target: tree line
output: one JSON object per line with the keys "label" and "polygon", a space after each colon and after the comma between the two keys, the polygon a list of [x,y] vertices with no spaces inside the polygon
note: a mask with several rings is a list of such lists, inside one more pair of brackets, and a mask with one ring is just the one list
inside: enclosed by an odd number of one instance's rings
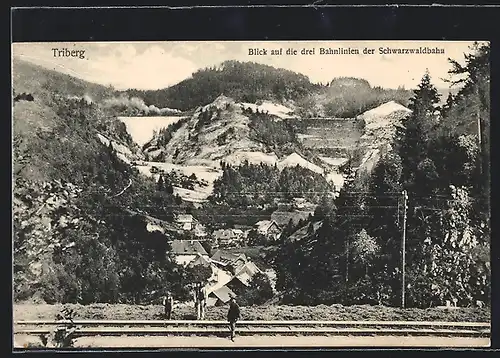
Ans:
{"label": "tree line", "polygon": [[208,67],[194,72],[191,77],[165,89],[152,91],[128,90],[127,95],[136,96],[144,99],[146,105],[154,105],[160,108],[167,107],[187,110],[213,102],[222,93],[238,101],[254,103],[259,100],[265,100],[273,99],[280,101],[287,99],[297,99],[307,94],[319,86],[311,83],[307,77],[288,70],[275,68],[271,66],[251,62],[225,61],[219,66]]}
{"label": "tree line", "polygon": [[286,167],[280,170],[276,165],[268,165],[264,163],[256,164],[249,163],[247,159],[241,165],[235,166],[222,162],[222,176],[214,182],[214,190],[209,199],[211,202],[237,208],[262,207],[260,208],[274,206],[277,199],[291,200],[295,197],[304,197],[314,203],[319,202],[324,193],[334,192],[334,187],[323,176],[299,165],[292,167]]}
{"label": "tree line", "polygon": [[366,80],[357,78],[347,77],[338,77],[331,81],[328,86],[322,87],[315,92],[298,100],[298,114],[304,118],[325,116],[339,118],[353,118],[366,111],[389,101],[395,101],[406,106],[411,95],[411,91],[401,87],[397,89],[388,89],[376,86],[372,87]]}

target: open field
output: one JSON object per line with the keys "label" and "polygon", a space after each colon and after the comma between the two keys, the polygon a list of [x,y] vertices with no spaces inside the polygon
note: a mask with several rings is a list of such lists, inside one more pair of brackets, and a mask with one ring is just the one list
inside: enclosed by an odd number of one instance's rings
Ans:
{"label": "open field", "polygon": [[[335,305],[329,306],[324,305],[312,306],[292,306],[271,305],[267,306],[241,307],[242,320],[349,320],[412,321],[490,322],[490,308],[467,308],[445,309],[438,308],[424,309],[405,309],[366,305],[350,306]],[[50,320],[55,319],[57,314],[65,307],[75,309],[75,319],[91,319],[128,320],[146,320],[161,319],[163,310],[161,305],[96,304],[87,305],[69,304],[64,305],[60,304],[55,305],[26,303],[22,304],[14,304],[14,321],[21,320],[38,320],[43,319]],[[227,307],[207,307],[206,320],[225,320],[227,312]],[[174,310],[172,319],[192,319],[195,314],[194,307],[183,306]]]}

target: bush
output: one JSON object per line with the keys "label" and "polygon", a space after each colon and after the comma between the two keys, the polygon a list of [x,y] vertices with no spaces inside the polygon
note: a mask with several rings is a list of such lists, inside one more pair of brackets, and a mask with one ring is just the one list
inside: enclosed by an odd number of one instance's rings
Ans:
{"label": "bush", "polygon": [[250,282],[250,286],[238,295],[238,300],[242,306],[260,305],[270,300],[273,296],[273,292],[271,283],[267,275],[260,273],[256,273]]}

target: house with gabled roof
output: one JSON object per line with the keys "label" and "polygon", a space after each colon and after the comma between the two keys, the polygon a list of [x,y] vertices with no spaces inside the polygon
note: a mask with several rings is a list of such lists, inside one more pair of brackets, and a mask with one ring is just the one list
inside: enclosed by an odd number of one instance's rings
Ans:
{"label": "house with gabled roof", "polygon": [[319,222],[311,222],[305,225],[301,228],[300,228],[290,235],[287,240],[288,240],[292,242],[300,241],[314,234],[321,227],[323,223],[322,221],[317,221]]}
{"label": "house with gabled roof", "polygon": [[253,262],[249,261],[248,260],[241,268],[240,267],[233,278],[238,280],[246,286],[248,286],[251,280],[255,274],[260,273],[261,273],[261,271]]}
{"label": "house with gabled roof", "polygon": [[181,265],[186,265],[198,258],[200,256],[207,260],[210,257],[199,241],[195,240],[174,240],[170,242],[171,247],[171,251],[175,258],[177,263]]}
{"label": "house with gabled roof", "polygon": [[178,225],[185,231],[189,231],[193,230],[198,222],[191,214],[178,214],[175,220]]}
{"label": "house with gabled roof", "polygon": [[222,246],[226,246],[231,244],[236,240],[238,239],[237,235],[234,231],[233,229],[218,229],[213,232],[213,237],[218,245]]}
{"label": "house with gabled roof", "polygon": [[277,239],[281,233],[281,229],[279,225],[273,220],[264,220],[260,221],[255,224],[255,228],[259,234],[260,234],[273,239]]}
{"label": "house with gabled roof", "polygon": [[244,253],[238,254],[231,253],[229,252],[225,252],[221,250],[217,250],[211,257],[211,261],[216,264],[225,269],[230,271],[234,271],[239,268],[243,266],[248,260]]}
{"label": "house with gabled roof", "polygon": [[172,244],[173,251],[179,263],[183,263],[188,266],[202,265],[211,268],[212,274],[205,286],[208,298],[207,303],[208,306],[216,306],[226,304],[229,300],[231,295],[236,296],[235,289],[240,293],[249,287],[251,281],[256,273],[262,272],[255,264],[248,259],[244,253],[237,254],[221,250],[217,250],[211,257],[203,254],[205,251],[199,242],[195,240],[175,240]]}
{"label": "house with gabled roof", "polygon": [[237,270],[236,270],[235,274],[231,280],[227,285],[231,289],[237,292],[241,292],[248,288],[253,277],[258,273],[263,273],[253,262],[249,261]]}
{"label": "house with gabled roof", "polygon": [[236,295],[231,289],[226,286],[223,286],[213,291],[208,294],[207,305],[210,306],[220,306],[225,304],[229,302],[231,298],[231,297],[235,297]]}

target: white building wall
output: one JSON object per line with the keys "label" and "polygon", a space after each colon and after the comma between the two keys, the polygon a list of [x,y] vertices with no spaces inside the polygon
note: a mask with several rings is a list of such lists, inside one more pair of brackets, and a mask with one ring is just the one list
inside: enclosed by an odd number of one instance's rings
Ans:
{"label": "white building wall", "polygon": [[176,259],[177,264],[182,265],[186,265],[190,262],[194,260],[198,256],[194,255],[176,255],[175,259]]}
{"label": "white building wall", "polygon": [[216,281],[216,282],[208,287],[207,288],[207,293],[213,292],[214,291],[225,285],[232,279],[232,275],[223,270],[220,269],[214,266],[212,266],[213,274],[210,280],[212,280]]}

